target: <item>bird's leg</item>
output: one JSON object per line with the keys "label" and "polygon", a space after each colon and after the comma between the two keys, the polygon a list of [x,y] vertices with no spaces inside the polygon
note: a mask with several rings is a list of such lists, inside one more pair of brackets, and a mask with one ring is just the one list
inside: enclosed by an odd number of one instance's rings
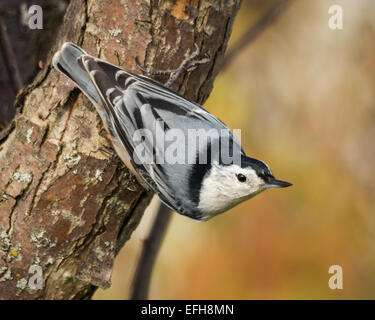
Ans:
{"label": "bird's leg", "polygon": [[111,151],[108,147],[104,146],[102,146],[97,149],[97,150],[102,152],[108,155],[112,158],[117,157],[117,155]]}
{"label": "bird's leg", "polygon": [[[96,149],[95,152],[99,151],[108,155],[113,159],[118,160],[120,159],[116,152],[115,154],[112,149],[110,147],[103,144]],[[113,138],[111,134],[107,132],[107,131],[102,124],[99,130],[99,135],[106,140],[109,145],[112,145],[112,140]]]}
{"label": "bird's leg", "polygon": [[113,150],[107,146],[102,145],[100,146],[94,150],[90,152],[90,154],[92,153],[101,152],[109,156],[109,158],[114,160],[117,161],[121,161],[121,160],[117,154],[111,151]]}
{"label": "bird's leg", "polygon": [[163,86],[170,88],[172,85],[178,78],[182,73],[186,72],[190,72],[197,68],[201,64],[207,63],[211,60],[207,55],[203,58],[199,60],[194,59],[199,55],[200,51],[199,46],[195,43],[196,50],[192,54],[188,53],[184,60],[178,68],[173,70],[156,70],[151,68],[147,68],[140,65],[138,60],[139,59],[135,58],[135,62],[138,68],[139,68],[144,72],[153,75],[169,75],[169,79]]}
{"label": "bird's leg", "polygon": [[208,63],[211,59],[207,56],[199,60],[193,60],[199,55],[200,51],[200,50],[199,46],[195,43],[196,50],[191,54],[186,57],[179,67],[174,71],[176,72],[171,73],[169,78],[167,82],[165,84],[166,87],[170,87],[178,78],[181,74],[187,71],[190,72],[197,68],[200,64]]}
{"label": "bird's leg", "polygon": [[145,67],[140,64],[138,60],[138,57],[135,57],[134,61],[135,61],[136,66],[145,73],[152,75],[169,75],[174,72],[176,72],[176,70],[158,70],[151,68]]}
{"label": "bird's leg", "polygon": [[113,152],[112,151],[109,147],[102,145],[95,149],[90,152],[90,157],[92,152],[93,153],[101,152],[109,156],[109,159],[111,159],[115,161],[121,161],[121,160],[118,156],[118,155]]}

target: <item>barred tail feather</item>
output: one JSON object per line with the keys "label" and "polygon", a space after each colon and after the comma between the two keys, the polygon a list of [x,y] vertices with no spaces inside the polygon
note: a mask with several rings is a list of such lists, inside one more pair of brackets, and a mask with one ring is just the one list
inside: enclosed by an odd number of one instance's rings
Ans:
{"label": "barred tail feather", "polygon": [[55,69],[56,69],[70,78],[91,101],[94,105],[102,120],[105,127],[109,132],[110,134],[114,136],[113,126],[106,111],[101,98],[88,72],[82,62],[82,57],[90,57],[87,53],[78,46],[70,42],[65,42],[60,51],[56,52],[53,58],[52,63]]}
{"label": "barred tail feather", "polygon": [[73,43],[69,42],[65,42],[60,51],[56,52],[53,58],[52,63],[55,69],[63,73],[75,82],[75,83],[81,90],[84,93],[92,100],[101,106],[101,100],[94,85],[93,84],[88,73],[82,66],[79,58],[82,56],[87,55],[85,51]]}

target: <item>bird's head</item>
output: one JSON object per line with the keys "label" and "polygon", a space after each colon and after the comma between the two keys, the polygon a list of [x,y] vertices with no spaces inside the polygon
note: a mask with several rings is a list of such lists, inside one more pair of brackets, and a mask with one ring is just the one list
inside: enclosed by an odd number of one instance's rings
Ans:
{"label": "bird's head", "polygon": [[223,165],[219,163],[214,163],[203,179],[200,194],[199,208],[204,215],[207,215],[207,219],[217,214],[225,211],[244,201],[253,197],[266,189],[275,188],[284,188],[292,185],[291,183],[279,180],[274,177],[269,167],[262,161],[243,156],[241,158],[241,165],[233,164],[227,165]]}

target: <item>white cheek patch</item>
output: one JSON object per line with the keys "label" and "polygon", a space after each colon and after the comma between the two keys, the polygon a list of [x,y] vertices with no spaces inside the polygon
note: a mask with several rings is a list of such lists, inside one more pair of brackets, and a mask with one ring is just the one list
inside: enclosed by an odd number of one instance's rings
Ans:
{"label": "white cheek patch", "polygon": [[244,168],[246,169],[242,169],[242,173],[247,177],[247,183],[253,190],[253,191],[257,190],[260,186],[264,184],[264,181],[260,178],[258,176],[255,171],[251,168]]}
{"label": "white cheek patch", "polygon": [[[228,166],[222,166],[215,164],[212,168],[209,175],[204,179],[200,193],[200,201],[198,207],[203,213],[213,215],[228,210],[239,203],[255,195],[264,190],[263,186],[265,182],[260,178],[259,178],[254,170],[250,168],[242,168],[236,165]],[[240,172],[247,177],[246,182],[239,182],[237,176]]]}
{"label": "white cheek patch", "polygon": [[[240,166],[234,165],[230,167],[227,167],[227,174],[232,178],[233,186],[242,186],[244,187],[240,189],[246,190],[250,192],[254,192],[259,190],[258,189],[263,185],[264,185],[264,181],[260,178],[259,178],[255,170],[249,167],[247,168],[241,168]],[[237,176],[240,172],[242,174],[247,178],[245,182],[240,182],[237,180]],[[220,167],[215,169],[220,170]],[[249,190],[249,186],[250,188],[252,190]]]}

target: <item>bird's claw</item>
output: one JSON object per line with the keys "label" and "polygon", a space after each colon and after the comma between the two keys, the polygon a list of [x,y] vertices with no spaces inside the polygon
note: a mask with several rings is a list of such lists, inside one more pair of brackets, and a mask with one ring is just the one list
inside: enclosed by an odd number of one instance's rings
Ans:
{"label": "bird's claw", "polygon": [[158,70],[150,68],[145,67],[140,64],[137,57],[135,57],[135,63],[138,68],[145,73],[153,75],[169,75],[168,81],[164,85],[169,88],[177,79],[183,72],[190,72],[194,70],[201,64],[208,63],[211,59],[207,53],[206,53],[202,59],[198,60],[194,60],[200,53],[200,48],[197,43],[194,43],[195,48],[194,52],[190,54],[190,49],[185,56],[187,56],[178,68],[173,70]]}

